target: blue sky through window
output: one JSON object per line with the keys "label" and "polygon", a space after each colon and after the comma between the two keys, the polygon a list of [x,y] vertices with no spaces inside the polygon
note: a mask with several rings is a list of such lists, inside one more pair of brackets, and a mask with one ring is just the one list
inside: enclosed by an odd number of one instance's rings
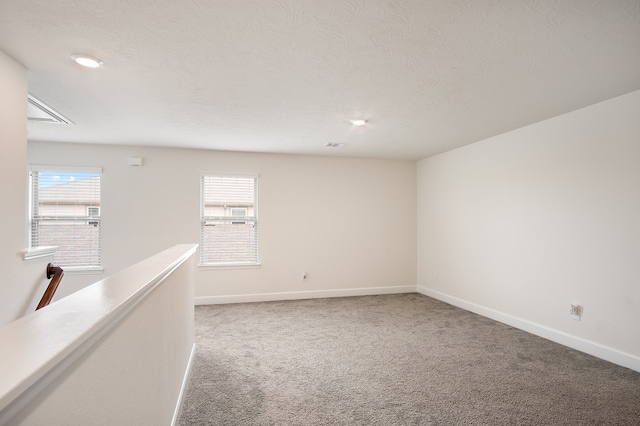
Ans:
{"label": "blue sky through window", "polygon": [[58,171],[40,171],[38,183],[39,189],[41,189],[85,179],[100,176],[100,172],[80,172]]}

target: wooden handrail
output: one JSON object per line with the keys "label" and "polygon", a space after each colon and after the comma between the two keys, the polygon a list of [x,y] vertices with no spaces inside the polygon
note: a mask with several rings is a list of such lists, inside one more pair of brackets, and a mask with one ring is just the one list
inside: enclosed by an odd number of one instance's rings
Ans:
{"label": "wooden handrail", "polygon": [[41,300],[36,309],[36,311],[48,305],[51,301],[64,274],[64,272],[62,268],[54,266],[52,263],[48,263],[46,272],[47,278],[51,280]]}

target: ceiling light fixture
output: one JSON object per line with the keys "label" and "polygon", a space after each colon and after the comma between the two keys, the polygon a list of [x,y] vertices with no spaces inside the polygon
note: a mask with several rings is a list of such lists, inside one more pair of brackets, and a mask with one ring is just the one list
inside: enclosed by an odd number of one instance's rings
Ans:
{"label": "ceiling light fixture", "polygon": [[88,55],[80,54],[75,54],[70,57],[75,61],[75,62],[83,66],[91,68],[97,68],[103,65],[103,61],[97,58]]}
{"label": "ceiling light fixture", "polygon": [[366,124],[367,122],[367,120],[361,119],[355,119],[350,121],[353,125],[358,126],[362,126]]}

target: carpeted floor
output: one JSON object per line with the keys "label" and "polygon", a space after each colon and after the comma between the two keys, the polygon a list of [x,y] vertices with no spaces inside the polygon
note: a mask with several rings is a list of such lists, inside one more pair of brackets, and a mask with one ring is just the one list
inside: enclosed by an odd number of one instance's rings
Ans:
{"label": "carpeted floor", "polygon": [[640,373],[607,362],[419,294],[391,295],[207,306],[196,306],[196,354],[190,383],[178,425],[640,425]]}

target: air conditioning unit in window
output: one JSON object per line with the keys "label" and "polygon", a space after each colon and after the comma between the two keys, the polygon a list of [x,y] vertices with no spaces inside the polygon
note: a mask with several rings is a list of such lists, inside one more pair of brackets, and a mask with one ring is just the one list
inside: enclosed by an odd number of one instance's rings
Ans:
{"label": "air conditioning unit in window", "polygon": [[[99,217],[100,215],[100,207],[87,207],[87,216],[92,217]],[[99,222],[95,220],[89,220],[87,224],[92,225],[96,228],[99,224]]]}
{"label": "air conditioning unit in window", "polygon": [[[247,209],[245,208],[231,208],[231,216],[234,217],[246,217],[247,213]],[[232,224],[246,224],[246,222],[244,221],[236,221],[232,220]]]}

